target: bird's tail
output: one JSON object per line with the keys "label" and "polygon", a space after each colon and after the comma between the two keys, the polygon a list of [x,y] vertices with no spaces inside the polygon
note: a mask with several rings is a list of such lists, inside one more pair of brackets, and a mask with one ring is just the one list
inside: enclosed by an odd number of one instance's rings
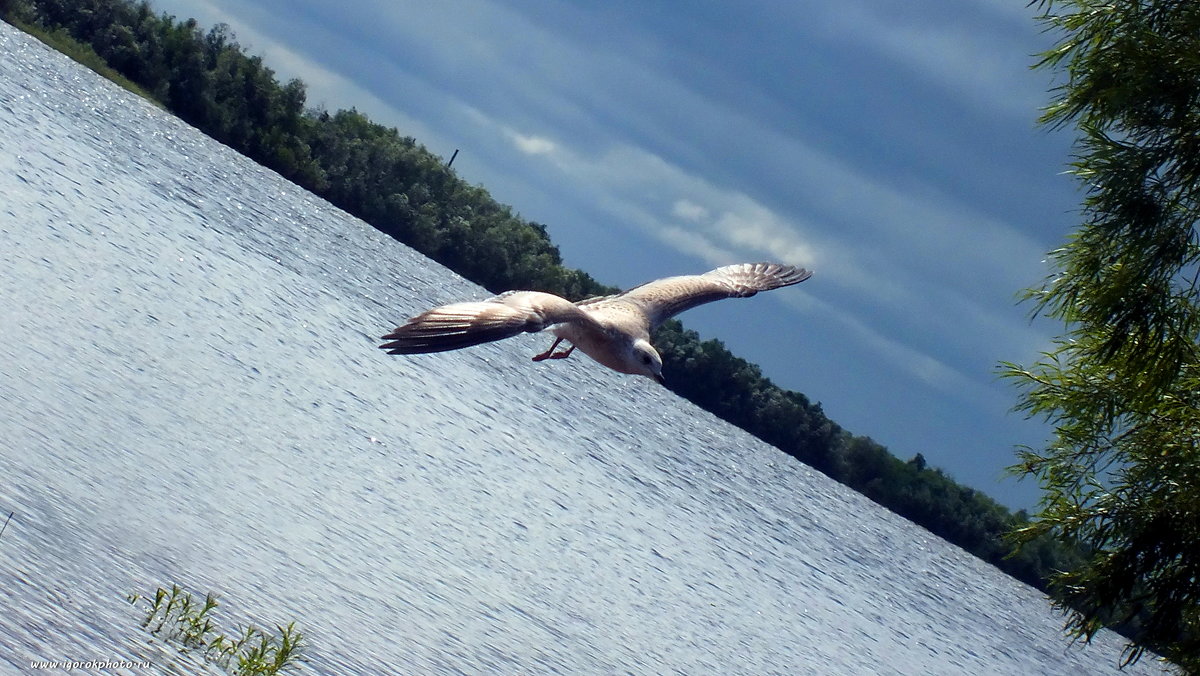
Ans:
{"label": "bird's tail", "polygon": [[427,311],[415,317],[382,338],[387,341],[379,346],[390,354],[408,354],[429,353],[453,350],[508,338],[524,332],[541,330],[542,326],[540,319],[527,311],[500,303],[483,301],[452,304]]}

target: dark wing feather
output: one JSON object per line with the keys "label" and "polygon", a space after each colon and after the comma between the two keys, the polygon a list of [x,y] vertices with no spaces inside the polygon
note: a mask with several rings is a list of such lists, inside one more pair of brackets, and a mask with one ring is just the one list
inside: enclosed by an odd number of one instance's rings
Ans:
{"label": "dark wing feather", "polygon": [[503,339],[528,331],[540,330],[541,326],[536,317],[499,303],[484,302],[460,303],[433,309],[418,315],[382,338],[388,342],[378,346],[391,354],[409,354],[438,352],[462,348]]}
{"label": "dark wing feather", "polygon": [[411,354],[439,352],[458,349],[508,338],[522,333],[539,331],[551,324],[569,321],[589,320],[572,303],[552,294],[518,291],[509,292],[485,301],[450,304],[421,313],[382,338],[387,341],[379,346],[390,354]]}

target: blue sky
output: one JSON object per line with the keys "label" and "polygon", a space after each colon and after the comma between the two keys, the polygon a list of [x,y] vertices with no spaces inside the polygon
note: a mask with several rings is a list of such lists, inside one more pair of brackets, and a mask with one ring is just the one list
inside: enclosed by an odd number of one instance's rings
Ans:
{"label": "blue sky", "polygon": [[748,301],[713,304],[684,314],[685,324],[760,365],[775,382],[820,402],[829,416],[853,433],[873,437],[904,459],[921,452],[934,466],[1014,507],[1033,507],[1037,486],[1002,477],[1017,444],[1039,445],[1049,430],[1010,412],[1016,391],[995,376],[997,361],[1032,362],[1060,327],[1031,320],[1017,293],[1048,275],[1045,258],[1073,229],[1080,193],[1065,172],[1071,137],[1036,127],[1037,110],[1049,101],[1050,74],[1028,68],[1051,41],[1020,0],[927,0],[919,3],[849,0],[834,3],[724,2],[436,2],[269,0],[154,0],[155,7],[179,18],[229,24],[241,43],[284,78],[299,77],[309,85],[309,102],[332,110],[354,107],[447,158],[457,147],[456,171],[529,219],[545,224],[568,264],[623,288],[665,275],[700,272],[725,263],[768,260],[800,264],[816,271],[810,282]]}

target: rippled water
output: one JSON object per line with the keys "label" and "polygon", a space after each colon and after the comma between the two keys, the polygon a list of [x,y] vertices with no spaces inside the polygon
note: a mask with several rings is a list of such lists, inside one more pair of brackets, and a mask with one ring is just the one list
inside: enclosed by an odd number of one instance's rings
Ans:
{"label": "rippled water", "polygon": [[150,659],[155,673],[195,673],[207,667],[146,635],[124,594],[178,582],[197,592],[218,591],[227,621],[297,622],[312,640],[308,670],[315,673],[1090,674],[1114,672],[1120,641],[1107,633],[1089,648],[1069,648],[1059,633],[1061,620],[1037,593],[643,379],[617,376],[584,359],[531,364],[547,341],[535,335],[456,353],[397,359],[375,349],[378,334],[431,303],[486,295],[477,288],[0,23],[0,511],[16,513],[0,542],[0,667],[24,671],[32,660]]}

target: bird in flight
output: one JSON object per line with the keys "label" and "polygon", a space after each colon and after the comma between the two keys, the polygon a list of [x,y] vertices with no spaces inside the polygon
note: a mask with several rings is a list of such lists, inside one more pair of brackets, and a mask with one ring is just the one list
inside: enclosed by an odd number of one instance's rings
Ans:
{"label": "bird in flight", "polygon": [[[533,357],[534,361],[568,358],[577,348],[600,364],[622,373],[646,376],[663,384],[661,356],[649,342],[650,334],[666,320],[695,306],[727,298],[744,298],[765,291],[800,283],[813,274],[804,268],[772,263],[747,263],[721,267],[703,274],[671,277],[649,282],[615,295],[591,298],[574,303],[556,295],[533,291],[509,291],[484,301],[455,303],[427,310],[381,338],[388,341],[379,346],[390,354],[415,354],[448,351],[503,339],[527,332],[547,331],[557,336],[549,349]],[[555,351],[564,340],[571,346]]]}

